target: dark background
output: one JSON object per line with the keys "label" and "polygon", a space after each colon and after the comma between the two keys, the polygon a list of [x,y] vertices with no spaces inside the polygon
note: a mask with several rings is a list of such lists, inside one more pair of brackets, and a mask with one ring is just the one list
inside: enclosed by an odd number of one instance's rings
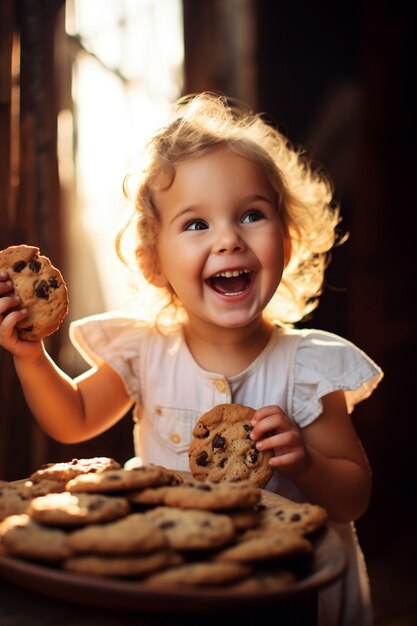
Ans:
{"label": "dark background", "polygon": [[[233,0],[184,0],[185,74],[184,92],[209,90],[244,99],[274,122],[295,144],[303,146],[313,158],[324,165],[334,181],[336,197],[342,208],[343,228],[351,234],[346,243],[334,250],[320,306],[305,324],[341,334],[359,346],[382,367],[386,376],[372,397],[356,408],[353,417],[374,469],[374,492],[369,510],[356,526],[369,565],[377,619],[380,626],[415,624],[415,611],[411,618],[405,612],[416,607],[416,466],[416,178],[415,141],[416,137],[415,58],[416,11],[413,2],[380,1],[324,2],[265,0],[238,3]],[[0,7],[0,131],[0,190],[1,198],[0,248],[25,240],[39,246],[64,269],[66,264],[59,213],[60,197],[55,151],[57,102],[54,96],[54,29],[62,1],[5,0]],[[10,357],[0,351],[0,478],[10,480],[23,477],[45,462],[81,456],[110,455],[123,461],[133,454],[129,416],[104,435],[79,446],[63,446],[47,439],[33,422],[21,394]],[[7,77],[13,32],[21,37],[21,70],[17,77]],[[10,90],[16,80],[20,81],[20,119],[14,119]],[[47,342],[51,354],[58,358],[63,328]],[[16,140],[20,143],[19,184],[12,183]],[[250,63],[243,55],[248,48],[248,24],[254,45]],[[20,134],[13,130],[18,123]]]}

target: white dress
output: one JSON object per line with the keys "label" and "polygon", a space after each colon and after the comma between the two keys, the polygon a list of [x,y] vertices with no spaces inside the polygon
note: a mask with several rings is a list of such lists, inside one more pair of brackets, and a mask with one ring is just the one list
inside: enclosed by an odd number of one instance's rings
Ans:
{"label": "white dress", "polygon": [[[354,405],[370,395],[383,376],[381,370],[364,352],[348,341],[334,334],[313,329],[293,330],[276,328],[264,350],[243,372],[231,377],[204,370],[196,363],[185,342],[181,329],[167,336],[129,316],[108,313],[79,320],[70,324],[71,341],[90,365],[97,365],[105,361],[117,371],[134,403],[134,451],[146,463],[160,464],[173,469],[188,470],[188,450],[194,425],[199,416],[218,404],[235,402],[255,408],[276,404],[301,428],[313,422],[322,412],[322,396],[337,390],[344,390],[349,413]],[[319,593],[319,626],[368,626],[373,623],[366,565],[352,524],[331,524],[345,545],[348,558],[348,570],[342,579]],[[295,501],[302,501],[303,497],[293,483],[275,471],[266,488]]]}

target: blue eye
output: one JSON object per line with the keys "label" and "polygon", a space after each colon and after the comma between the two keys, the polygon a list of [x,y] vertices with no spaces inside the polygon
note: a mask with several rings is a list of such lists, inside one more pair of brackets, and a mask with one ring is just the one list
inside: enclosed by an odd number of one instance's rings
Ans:
{"label": "blue eye", "polygon": [[242,223],[249,223],[258,221],[263,219],[264,217],[263,213],[261,211],[257,210],[252,210],[245,214],[245,215],[242,220]]}
{"label": "blue eye", "polygon": [[208,228],[208,226],[204,221],[200,220],[195,220],[193,221],[188,223],[185,228],[184,230],[192,230],[197,231],[204,230]]}

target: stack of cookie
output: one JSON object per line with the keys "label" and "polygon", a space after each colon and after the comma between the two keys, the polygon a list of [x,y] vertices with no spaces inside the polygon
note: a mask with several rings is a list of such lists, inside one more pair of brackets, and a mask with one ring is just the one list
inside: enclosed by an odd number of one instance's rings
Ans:
{"label": "stack of cookie", "polygon": [[293,585],[300,566],[312,553],[311,533],[323,526],[327,518],[325,511],[320,507],[309,504],[295,504],[283,500],[271,506],[265,504],[263,490],[247,480],[222,482],[186,480],[183,475],[161,466],[149,465],[125,470],[113,459],[93,458],[49,465],[34,473],[28,481],[0,484],[0,538],[2,551],[8,555],[37,561],[84,575],[136,578],[147,586],[166,588],[177,585],[204,588],[219,587],[237,591],[280,589]]}

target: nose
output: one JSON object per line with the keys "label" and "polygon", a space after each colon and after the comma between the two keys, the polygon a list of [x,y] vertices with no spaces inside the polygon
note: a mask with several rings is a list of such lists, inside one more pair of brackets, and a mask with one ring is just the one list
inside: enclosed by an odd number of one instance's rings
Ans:
{"label": "nose", "polygon": [[224,228],[219,232],[218,232],[213,245],[213,251],[217,254],[225,254],[235,252],[239,252],[244,251],[245,245],[235,228],[230,226]]}

